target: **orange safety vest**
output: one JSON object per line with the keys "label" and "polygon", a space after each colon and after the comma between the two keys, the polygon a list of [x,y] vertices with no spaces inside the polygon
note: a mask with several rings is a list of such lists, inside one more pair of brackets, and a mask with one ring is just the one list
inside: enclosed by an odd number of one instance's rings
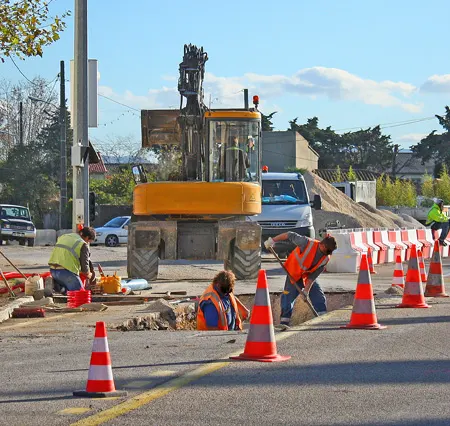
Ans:
{"label": "orange safety vest", "polygon": [[290,254],[284,265],[293,279],[297,282],[301,279],[305,280],[308,276],[320,267],[326,265],[331,257],[325,254],[314,267],[311,267],[320,243],[318,240],[309,239],[307,245],[302,253],[299,246]]}
{"label": "orange safety vest", "polygon": [[[209,330],[202,310],[200,306],[203,301],[210,300],[212,301],[219,315],[218,330],[228,330],[228,323],[225,309],[218,292],[215,289],[213,284],[210,284],[204,292],[199,302],[197,314],[197,330]],[[231,292],[230,294],[230,301],[235,313],[235,323],[237,329],[242,330],[242,320],[248,319],[249,311]]]}

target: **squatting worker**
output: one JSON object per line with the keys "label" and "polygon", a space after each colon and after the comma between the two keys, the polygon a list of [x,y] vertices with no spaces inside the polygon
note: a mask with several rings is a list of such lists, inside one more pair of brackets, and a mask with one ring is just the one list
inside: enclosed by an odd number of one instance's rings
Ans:
{"label": "squatting worker", "polygon": [[59,237],[53,250],[48,263],[50,267],[50,271],[55,283],[67,291],[76,291],[84,288],[80,275],[81,273],[89,279],[93,276],[90,267],[90,259],[89,242],[94,242],[96,235],[95,229],[88,227],[84,227],[77,233],[73,233],[65,234]]}
{"label": "squatting worker", "polygon": [[249,311],[239,300],[233,293],[235,282],[235,275],[230,271],[221,271],[216,275],[211,283],[204,292],[199,302],[197,314],[197,330],[242,330],[242,321],[246,320],[249,315]]}
{"label": "squatting worker", "polygon": [[327,310],[325,295],[316,279],[324,269],[337,245],[335,238],[328,235],[320,241],[309,238],[298,234],[294,232],[288,232],[268,239],[265,243],[266,248],[272,247],[276,242],[288,240],[297,246],[289,256],[285,263],[285,267],[294,280],[296,280],[297,287],[287,276],[284,289],[281,298],[281,313],[280,324],[285,327],[289,325],[295,301],[299,294],[297,286],[304,291],[309,295],[312,305],[319,315],[325,314]]}

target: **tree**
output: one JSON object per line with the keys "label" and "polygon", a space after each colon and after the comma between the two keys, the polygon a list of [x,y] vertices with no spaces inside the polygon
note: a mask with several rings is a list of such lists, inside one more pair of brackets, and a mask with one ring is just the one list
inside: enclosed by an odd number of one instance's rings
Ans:
{"label": "tree", "polygon": [[434,198],[435,194],[434,195],[433,177],[426,173],[423,178],[422,188],[421,188],[423,196],[429,198]]}
{"label": "tree", "polygon": [[35,56],[42,56],[43,52],[43,47],[51,44],[60,38],[60,33],[65,29],[66,25],[64,19],[71,14],[69,10],[65,12],[60,16],[50,17],[49,10],[49,1],[43,0],[24,0],[18,1],[4,0],[0,0],[0,59],[4,62],[3,56],[9,57],[14,55],[20,58]]}
{"label": "tree", "polygon": [[439,179],[437,179],[436,184],[435,193],[437,198],[439,198],[443,200],[446,205],[450,202],[450,178],[448,174],[446,165],[444,164],[441,171]]}
{"label": "tree", "polygon": [[353,169],[352,165],[350,165],[347,175],[348,181],[355,181],[357,180],[357,176]]}
{"label": "tree", "polygon": [[417,144],[412,146],[411,148],[417,158],[421,158],[423,165],[426,161],[433,160],[436,164],[435,173],[435,177],[439,176],[441,168],[441,165],[445,164],[449,170],[450,166],[450,107],[445,106],[445,116],[435,115],[439,123],[445,130],[443,133],[439,134],[434,130]]}
{"label": "tree", "polygon": [[262,131],[273,131],[273,124],[272,120],[273,116],[278,112],[275,111],[268,115],[263,115],[265,114],[261,113],[262,121]]}
{"label": "tree", "polygon": [[[34,140],[25,145],[16,144],[11,147],[7,154],[6,161],[0,164],[0,196],[3,202],[24,205],[29,205],[34,217],[37,226],[42,226],[44,214],[53,211],[58,211],[60,196],[59,182],[60,176],[59,166],[60,162],[60,140],[59,111],[55,110],[49,117],[50,121],[41,131]],[[72,133],[69,127],[70,117],[66,107],[66,131],[68,164],[70,164],[70,147],[72,143]]]}
{"label": "tree", "polygon": [[90,190],[96,193],[98,197],[98,204],[125,205],[132,205],[134,183],[131,168],[125,168],[115,173],[107,176],[105,180],[90,180]]}
{"label": "tree", "polygon": [[339,183],[342,182],[342,174],[340,166],[341,165],[337,165],[335,176],[335,182]]}
{"label": "tree", "polygon": [[354,132],[350,132],[340,135],[329,127],[322,129],[318,126],[319,121],[316,116],[307,120],[307,123],[302,125],[297,124],[297,118],[289,122],[290,126],[289,130],[293,130],[299,133],[308,141],[310,145],[319,155],[319,168],[335,168],[338,164],[345,168],[351,165],[357,169],[369,169],[375,171],[383,171],[391,163],[393,146],[391,145],[390,136],[383,135],[379,126]]}

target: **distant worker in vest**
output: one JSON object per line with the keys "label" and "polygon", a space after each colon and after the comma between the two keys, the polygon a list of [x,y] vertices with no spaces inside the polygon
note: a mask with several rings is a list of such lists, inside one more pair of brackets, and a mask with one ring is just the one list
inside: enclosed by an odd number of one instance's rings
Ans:
{"label": "distant worker in vest", "polygon": [[435,232],[440,229],[441,231],[439,238],[439,244],[442,246],[448,246],[445,240],[449,232],[449,217],[445,215],[443,211],[444,203],[442,199],[438,199],[434,198],[434,203],[429,212],[427,218],[426,225],[431,227],[431,229]]}
{"label": "distant worker in vest", "polygon": [[291,253],[285,262],[285,266],[290,275],[297,282],[293,283],[288,276],[285,283],[284,290],[281,296],[281,308],[280,329],[288,329],[292,314],[295,301],[299,294],[299,290],[309,296],[311,303],[318,314],[322,315],[327,312],[326,299],[323,291],[316,279],[323,271],[337,245],[335,238],[328,235],[320,241],[309,238],[298,234],[294,232],[287,232],[269,239],[264,243],[266,248],[273,247],[276,242],[284,241],[288,240],[297,246]]}
{"label": "distant worker in vest", "polygon": [[209,330],[243,330],[242,322],[249,317],[249,311],[239,300],[234,294],[235,276],[232,271],[221,271],[214,277],[213,281],[204,292],[200,300],[197,315],[197,329],[202,331]]}
{"label": "distant worker in vest", "polygon": [[[219,159],[219,167],[224,167],[225,181],[243,181],[246,176],[246,171],[250,166],[250,162],[247,154],[239,145],[239,140],[238,136],[231,136],[229,144],[225,148],[224,156]],[[254,145],[254,142],[248,141],[247,149],[253,149]]]}
{"label": "distant worker in vest", "polygon": [[84,288],[83,283],[80,277],[80,273],[84,275],[87,279],[91,279],[92,275],[90,264],[90,256],[89,243],[94,241],[96,236],[95,230],[90,227],[84,227],[77,233],[73,233],[65,234],[59,237],[49,259],[50,271],[56,285],[54,286],[57,291],[60,287],[61,294],[70,291],[77,291]]}

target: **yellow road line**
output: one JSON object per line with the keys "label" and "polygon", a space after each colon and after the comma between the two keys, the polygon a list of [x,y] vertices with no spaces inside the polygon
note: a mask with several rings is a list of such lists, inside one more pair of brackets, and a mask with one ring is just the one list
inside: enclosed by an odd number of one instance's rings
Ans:
{"label": "yellow road line", "polygon": [[71,408],[67,408],[57,412],[57,414],[66,415],[76,415],[83,414],[89,411],[91,411],[91,408],[85,407],[73,407]]}
{"label": "yellow road line", "polygon": [[[70,426],[94,426],[99,425],[139,408],[180,388],[198,379],[221,369],[231,364],[234,361],[223,361],[221,362],[211,362],[194,370],[187,372],[181,376],[171,380],[151,390],[140,394],[117,405],[74,423]],[[297,334],[301,331],[309,328],[310,324],[324,321],[337,314],[341,310],[337,310],[326,315],[310,320],[304,325],[290,329],[289,332],[285,332],[276,335],[277,342],[285,339]],[[244,350],[240,350],[225,357],[227,358],[241,354]]]}

